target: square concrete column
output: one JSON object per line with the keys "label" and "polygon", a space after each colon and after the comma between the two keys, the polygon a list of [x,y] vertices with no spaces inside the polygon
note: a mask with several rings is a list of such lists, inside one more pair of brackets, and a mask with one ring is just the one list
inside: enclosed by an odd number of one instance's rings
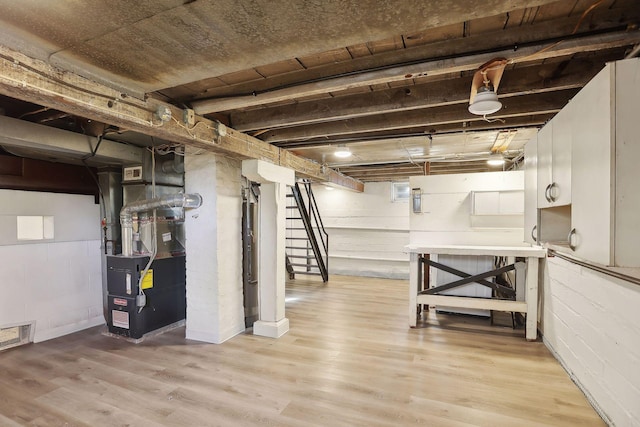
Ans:
{"label": "square concrete column", "polygon": [[293,170],[257,160],[244,160],[242,164],[242,174],[252,181],[261,183],[260,192],[258,230],[258,277],[259,299],[259,320],[255,322],[253,328],[254,334],[268,337],[277,338],[285,334],[289,328],[289,322],[285,315],[285,285],[286,277],[285,254],[286,216],[286,199],[287,185],[295,184],[295,175]]}
{"label": "square concrete column", "polygon": [[202,207],[185,211],[187,313],[186,322],[186,338],[211,343],[221,343],[245,330],[244,325],[242,274],[242,253],[241,232],[242,198],[241,188],[242,182],[240,161],[230,159],[207,152],[196,155],[187,153],[185,160],[185,188],[187,193],[200,193],[203,199]]}

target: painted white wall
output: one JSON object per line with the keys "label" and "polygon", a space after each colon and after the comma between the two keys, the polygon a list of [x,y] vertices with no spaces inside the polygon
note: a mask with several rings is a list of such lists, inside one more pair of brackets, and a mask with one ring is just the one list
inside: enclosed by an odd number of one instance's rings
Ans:
{"label": "painted white wall", "polygon": [[[511,171],[410,177],[410,188],[420,188],[422,193],[422,212],[415,214],[411,209],[410,218],[410,243],[416,244],[504,245],[509,246],[523,245],[524,207],[524,171]],[[473,191],[483,196],[475,199],[485,202],[495,197],[495,204],[499,209],[493,214],[487,214],[492,204],[480,203],[476,206],[480,215],[473,215]],[[511,203],[501,203],[502,199]]]}
{"label": "painted white wall", "polygon": [[408,231],[409,227],[409,205],[407,201],[399,202],[392,202],[392,182],[387,182],[365,183],[364,193],[359,193],[338,189],[328,190],[324,185],[314,185],[313,189],[323,221],[329,235],[329,274],[337,274],[408,279],[409,273],[409,257],[404,252],[404,246],[409,243]]}
{"label": "painted white wall", "polygon": [[547,259],[541,275],[543,281],[541,330],[547,345],[611,425],[622,426],[640,426],[640,286],[608,276],[555,257]]}
{"label": "painted white wall", "polygon": [[[105,323],[103,314],[102,289],[100,225],[100,211],[92,196],[6,190],[0,190],[0,326],[35,321],[34,341],[39,342]],[[18,215],[41,215],[54,217],[54,240],[17,241],[16,227]]]}
{"label": "painted white wall", "polygon": [[241,218],[242,212],[241,186],[242,182],[240,162],[210,153],[203,153],[199,155],[186,155],[185,160],[185,192],[190,193],[200,193],[204,201],[200,208],[188,210],[185,217],[187,314],[186,321],[186,338],[215,343],[221,343],[243,331],[244,325],[242,274]]}

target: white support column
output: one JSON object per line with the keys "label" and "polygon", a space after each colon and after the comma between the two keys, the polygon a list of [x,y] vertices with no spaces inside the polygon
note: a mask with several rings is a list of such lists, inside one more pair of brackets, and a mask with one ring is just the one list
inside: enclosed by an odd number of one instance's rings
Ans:
{"label": "white support column", "polygon": [[185,184],[186,192],[197,192],[203,196],[202,207],[185,212],[187,317],[186,322],[186,338],[211,343],[221,343],[245,330],[244,323],[242,271],[241,217],[242,213],[241,178],[240,162],[210,153],[204,153],[197,155],[185,155]]}
{"label": "white support column", "polygon": [[242,174],[253,182],[261,182],[259,208],[258,254],[259,320],[254,323],[254,334],[268,337],[277,338],[285,334],[289,328],[289,322],[285,315],[285,290],[286,270],[285,261],[286,185],[294,185],[295,179],[294,171],[259,160],[244,160],[242,164]]}

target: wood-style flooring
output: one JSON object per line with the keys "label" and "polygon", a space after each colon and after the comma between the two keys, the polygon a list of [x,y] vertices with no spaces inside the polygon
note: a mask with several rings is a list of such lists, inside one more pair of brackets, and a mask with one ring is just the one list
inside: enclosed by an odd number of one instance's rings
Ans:
{"label": "wood-style flooring", "polygon": [[605,425],[542,342],[526,342],[523,329],[488,325],[488,320],[432,313],[415,329],[408,328],[408,283],[404,281],[333,276],[328,284],[302,278],[287,284],[287,316],[292,324],[289,333],[277,340],[242,334],[219,346],[184,340],[184,329],[174,330],[136,345],[102,335],[100,327],[46,342],[0,352],[0,426],[231,426],[254,425],[285,426],[592,426]]}

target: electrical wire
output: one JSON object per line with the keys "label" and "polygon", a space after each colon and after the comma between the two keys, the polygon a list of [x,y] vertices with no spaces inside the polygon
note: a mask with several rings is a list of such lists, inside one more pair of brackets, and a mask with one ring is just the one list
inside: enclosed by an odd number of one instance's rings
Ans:
{"label": "electrical wire", "polygon": [[183,124],[172,115],[171,118],[177,125],[187,131],[187,132],[193,139],[197,139],[197,135],[193,134],[191,131],[195,129],[198,125],[202,124],[206,125],[207,129],[212,130],[216,130],[210,126],[207,122],[203,121],[202,120],[195,123],[192,127],[188,127]]}
{"label": "electrical wire", "polygon": [[[184,144],[171,143],[155,146],[155,151],[159,154],[164,156],[172,153],[179,156],[185,156],[184,149]],[[150,148],[146,148],[151,152],[153,150]]]}
{"label": "electrical wire", "polygon": [[[596,8],[602,4],[606,0],[598,0],[583,12],[581,16],[573,30],[570,34],[571,37],[576,34],[582,23],[587,16]],[[522,58],[518,59],[520,63],[527,59],[545,52],[552,49],[567,40],[563,38],[550,45]],[[513,59],[509,61],[510,65],[516,63]]]}
{"label": "electrical wire", "polygon": [[403,141],[400,140],[399,142],[400,144],[407,154],[409,160],[411,164],[421,167],[413,160],[413,158],[410,152],[406,147]]}
{"label": "electrical wire", "polygon": [[96,184],[101,202],[101,212],[104,223],[103,229],[103,233],[104,255],[108,254],[107,245],[107,231],[106,222],[108,217],[110,217],[110,213],[108,212],[103,191],[99,182],[98,178],[90,167],[87,163],[87,160],[95,156],[104,138],[107,133],[113,132],[113,130],[105,129],[102,134],[98,136],[98,141],[95,147],[96,148],[92,148],[90,153],[82,158],[81,157],[81,161],[85,167]]}
{"label": "electrical wire", "polygon": [[489,119],[485,113],[483,116],[483,118],[484,120],[489,123],[498,122],[505,123],[505,120],[500,118]]}

